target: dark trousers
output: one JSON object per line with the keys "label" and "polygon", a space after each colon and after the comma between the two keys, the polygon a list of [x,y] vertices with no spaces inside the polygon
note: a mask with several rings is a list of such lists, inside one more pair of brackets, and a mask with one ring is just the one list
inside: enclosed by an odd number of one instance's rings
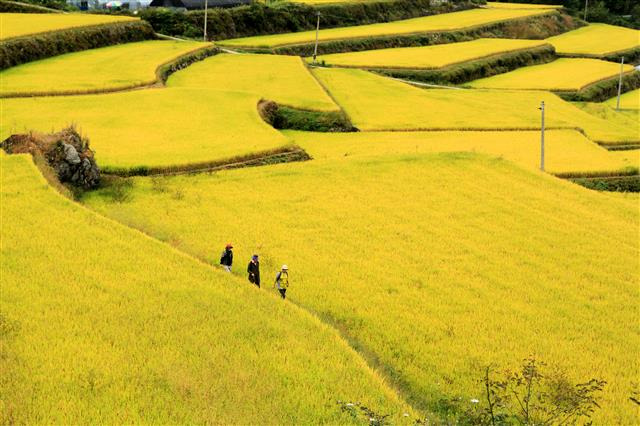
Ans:
{"label": "dark trousers", "polygon": [[284,299],[286,298],[286,289],[279,289],[279,291],[283,300]]}

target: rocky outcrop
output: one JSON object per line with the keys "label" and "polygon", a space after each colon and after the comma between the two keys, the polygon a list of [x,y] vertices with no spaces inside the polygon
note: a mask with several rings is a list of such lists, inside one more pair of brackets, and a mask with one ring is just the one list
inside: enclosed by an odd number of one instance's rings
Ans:
{"label": "rocky outcrop", "polygon": [[2,142],[1,146],[7,153],[12,154],[28,153],[35,156],[44,158],[49,166],[54,170],[59,181],[83,189],[94,189],[100,185],[100,171],[94,159],[94,153],[90,150],[88,141],[82,138],[74,128],[67,128],[58,133],[50,134],[42,134],[34,133],[13,135]]}

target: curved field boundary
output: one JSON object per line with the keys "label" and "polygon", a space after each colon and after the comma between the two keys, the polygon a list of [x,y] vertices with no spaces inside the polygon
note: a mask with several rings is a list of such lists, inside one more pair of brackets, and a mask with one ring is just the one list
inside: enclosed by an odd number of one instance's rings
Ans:
{"label": "curved field boundary", "polygon": [[[551,9],[551,11],[530,17],[506,20],[454,30],[432,31],[369,37],[358,37],[324,41],[318,43],[318,55],[380,49],[387,48],[421,46],[467,41],[479,38],[521,38],[542,39],[577,28],[581,24],[566,15]],[[272,48],[245,46],[233,46],[233,48],[250,52],[284,54],[289,55],[312,56],[314,48],[314,42],[277,46]],[[537,30],[531,28],[544,28],[544,30]]]}
{"label": "curved field boundary", "polygon": [[640,62],[640,47],[635,47],[630,49],[622,50],[599,55],[591,54],[580,54],[558,53],[558,57],[573,58],[589,58],[600,59],[613,62],[620,62],[624,56],[625,63],[636,64]]}
{"label": "curved field boundary", "polygon": [[22,98],[46,96],[60,96],[83,95],[111,93],[120,92],[156,86],[164,86],[169,76],[174,73],[194,63],[220,53],[220,49],[213,46],[209,46],[199,48],[181,55],[163,63],[158,66],[155,72],[156,76],[154,80],[119,87],[83,90],[48,91],[38,92],[26,92],[0,94],[0,98]]}
{"label": "curved field boundary", "polygon": [[290,145],[272,150],[258,152],[242,156],[207,162],[194,163],[176,166],[164,167],[113,168],[109,167],[103,169],[103,173],[122,177],[161,175],[172,175],[202,173],[235,168],[251,167],[289,162],[304,161],[312,159],[304,150],[296,145]]}
{"label": "curved field boundary", "polygon": [[[582,87],[579,91],[552,91],[562,98],[569,101],[584,102],[602,102],[617,95],[619,76],[606,78]],[[623,73],[621,93],[625,93],[640,88],[640,72],[634,70]]]}
{"label": "curved field boundary", "polygon": [[21,64],[67,53],[97,48],[122,43],[155,39],[155,34],[151,26],[146,21],[129,21],[112,23],[47,32],[7,39],[0,42],[0,69],[4,69]]}
{"label": "curved field boundary", "polygon": [[334,66],[348,68],[359,68],[396,78],[407,79],[422,82],[444,84],[458,84],[511,71],[525,66],[543,64],[555,60],[555,49],[550,45],[539,46],[539,47],[519,49],[503,53],[494,54],[472,60],[455,63],[441,68],[423,69],[384,67],[378,67],[372,68],[364,67]]}

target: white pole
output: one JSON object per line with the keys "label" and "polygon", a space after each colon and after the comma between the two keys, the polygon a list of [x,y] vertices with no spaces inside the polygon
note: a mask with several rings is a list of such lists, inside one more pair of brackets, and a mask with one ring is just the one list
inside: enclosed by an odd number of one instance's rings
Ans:
{"label": "white pole", "polygon": [[317,15],[317,22],[316,31],[315,44],[313,56],[313,63],[316,64],[317,51],[318,47],[319,30],[320,20],[320,13],[318,10]]}
{"label": "white pole", "polygon": [[623,73],[624,61],[624,57],[622,57],[621,62],[618,90],[617,97],[617,103],[616,110],[619,111],[620,107],[620,102],[621,90]]}
{"label": "white pole", "polygon": [[584,21],[588,20],[587,19],[587,14],[588,0],[585,0],[585,4],[584,17]]}
{"label": "white pole", "polygon": [[205,0],[204,22],[203,40],[206,42],[207,40],[207,25],[208,7],[208,0]]}
{"label": "white pole", "polygon": [[544,133],[545,135],[545,104],[543,100],[539,109],[541,110],[541,153],[540,166],[540,170],[543,171],[545,170],[544,162],[545,158]]}

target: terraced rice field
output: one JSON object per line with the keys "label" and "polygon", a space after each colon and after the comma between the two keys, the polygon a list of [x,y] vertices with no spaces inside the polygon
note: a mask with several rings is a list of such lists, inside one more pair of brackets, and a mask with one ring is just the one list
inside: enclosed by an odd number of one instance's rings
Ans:
{"label": "terraced rice field", "polygon": [[487,2],[485,6],[494,9],[498,8],[503,9],[559,9],[563,7],[562,5],[533,4],[519,3],[514,3],[492,2]]}
{"label": "terraced rice field", "polygon": [[[614,78],[620,74],[620,64],[589,58],[561,58],[546,64],[529,66],[505,73],[473,81],[466,86],[477,88],[506,89],[563,91],[578,91],[589,85],[605,79]],[[626,64],[623,68],[625,73],[634,72],[634,67]]]}
{"label": "terraced rice field", "polygon": [[[285,135],[308,152],[315,159],[325,159],[333,161],[355,157],[386,157],[391,155],[454,152],[476,152],[496,156],[534,170],[540,168],[540,131],[469,131],[465,132],[445,131],[415,132],[369,132],[347,133],[317,133],[293,131],[286,131]],[[639,168],[640,164],[632,155],[622,156],[613,153],[626,151],[609,151],[593,143],[580,133],[573,130],[552,130],[545,133],[545,170],[550,173],[563,174],[615,173],[631,167]]]}
{"label": "terraced rice field", "polygon": [[333,161],[320,161],[173,178],[135,178],[127,203],[112,202],[108,192],[90,194],[87,205],[119,221],[144,230],[208,262],[218,261],[210,243],[233,238],[238,259],[247,259],[256,249],[261,254],[263,270],[270,271],[287,262],[292,280],[288,298],[346,332],[364,350],[375,355],[380,368],[393,377],[417,407],[434,408],[442,398],[460,396],[466,409],[469,399],[481,397],[480,379],[485,365],[513,366],[530,354],[567,369],[573,381],[596,376],[608,382],[593,421],[599,424],[627,424],[635,422],[636,411],[627,398],[640,372],[638,364],[640,341],[635,325],[640,314],[637,259],[639,254],[637,230],[640,225],[636,204],[628,200],[618,200],[539,173],[528,172],[508,162],[463,153],[362,157]]}
{"label": "terraced rice field", "polygon": [[0,96],[11,94],[47,94],[56,93],[110,90],[152,84],[157,80],[156,71],[159,66],[187,53],[211,44],[187,41],[165,41],[155,40],[124,44],[62,55],[10,68],[0,72]]}
{"label": "terraced rice field", "polygon": [[[551,13],[545,9],[473,9],[464,11],[423,17],[386,23],[320,30],[319,35],[319,41],[324,41],[371,37],[457,30],[509,20]],[[315,31],[301,32],[224,40],[218,44],[228,46],[271,47],[310,43],[315,40]]]}
{"label": "terraced rice field", "polygon": [[243,54],[220,54],[194,64],[170,77],[167,83],[169,87],[183,87],[195,89],[210,89],[249,93],[285,105],[306,109],[325,111],[336,111],[338,107],[309,72],[300,57],[286,56]]}
{"label": "terraced rice field", "polygon": [[[620,108],[630,110],[640,110],[640,89],[636,89],[636,90],[625,93],[621,95],[620,102]],[[606,101],[605,103],[610,106],[615,108],[617,105],[617,96]]]}
{"label": "terraced rice field", "polygon": [[317,69],[313,71],[326,86],[339,105],[343,107],[356,127],[364,131],[387,130],[529,130],[539,129],[540,123],[539,105],[543,99],[546,103],[546,123],[549,128],[582,128],[591,140],[611,144],[639,141],[640,137],[634,128],[620,126],[584,112],[550,92],[447,89],[421,89],[361,70],[332,68],[328,69]]}
{"label": "terraced rice field", "polygon": [[0,13],[0,40],[21,36],[39,33],[71,28],[103,24],[133,20],[137,20],[138,18],[123,16],[84,14],[62,14]]}
{"label": "terraced rice field", "polygon": [[636,48],[640,48],[640,31],[628,28],[599,23],[593,23],[572,31],[552,37],[548,38],[547,42],[551,43],[559,54],[589,56],[602,56],[617,52]]}
{"label": "terraced rice field", "polygon": [[3,140],[11,134],[34,130],[46,132],[59,129],[75,123],[84,134],[89,136],[99,164],[106,169],[126,169],[142,167],[169,167],[227,159],[275,149],[288,144],[286,138],[264,122],[257,113],[258,96],[234,92],[180,88],[144,90],[110,94],[37,98],[2,99],[3,118],[0,128],[0,136]]}
{"label": "terraced rice field", "polygon": [[246,285],[244,280],[224,274],[143,234],[98,215],[60,196],[46,183],[28,156],[1,156],[3,209],[1,266],[3,275],[0,303],[1,344],[0,419],[3,423],[40,423],[43,419],[56,424],[102,423],[204,423],[235,424],[248,419],[260,423],[355,423],[352,417],[340,411],[335,399],[362,401],[394,415],[399,423],[403,412],[412,413],[335,332],[304,311]]}
{"label": "terraced rice field", "polygon": [[[433,69],[510,52],[542,46],[547,43],[537,40],[495,39],[478,39],[473,41],[427,46],[400,48],[394,48],[366,51],[324,55],[317,58],[318,62],[333,66],[375,68]],[[311,58],[306,59],[310,62]]]}

